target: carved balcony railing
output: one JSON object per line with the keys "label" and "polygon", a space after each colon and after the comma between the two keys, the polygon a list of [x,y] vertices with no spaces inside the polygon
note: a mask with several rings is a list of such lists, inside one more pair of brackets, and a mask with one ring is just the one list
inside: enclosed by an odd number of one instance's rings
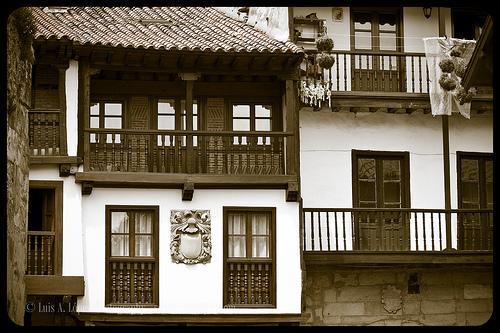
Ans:
{"label": "carved balcony railing", "polygon": [[[476,210],[454,209],[450,210],[438,209],[379,209],[357,208],[303,208],[303,237],[304,251],[442,251],[446,248],[447,240],[451,239],[452,248],[459,251],[492,251],[493,233],[493,209]],[[450,214],[451,234],[446,234],[446,214]]]}
{"label": "carved balcony railing", "polygon": [[109,306],[128,306],[133,305],[146,307],[155,305],[155,264],[154,260],[140,260],[119,258],[121,259],[111,259],[108,261],[109,269],[109,288],[107,288],[109,295]]}
{"label": "carved balcony railing", "polygon": [[236,307],[239,305],[271,306],[273,303],[273,294],[272,290],[273,286],[273,274],[272,263],[268,261],[258,261],[254,262],[242,261],[232,259],[227,264],[227,277],[226,281],[227,285],[227,302],[226,306],[232,306]]}
{"label": "carved balcony railing", "polygon": [[57,156],[61,155],[60,134],[60,113],[58,109],[51,110],[39,109],[32,109],[28,111],[29,123],[29,142],[30,154],[33,156]]}
{"label": "carved balcony railing", "polygon": [[283,175],[287,172],[285,162],[285,145],[290,133],[278,132],[220,132],[198,131],[136,130],[119,129],[86,129],[87,147],[85,153],[86,171],[174,173],[227,174],[250,175]]}
{"label": "carved balcony railing", "polygon": [[55,253],[54,249],[55,233],[54,231],[27,231],[27,260],[26,275],[53,275],[54,271]]}
{"label": "carved balcony railing", "polygon": [[372,51],[332,51],[331,54],[336,61],[330,69],[321,68],[317,63],[316,58],[317,51],[309,51],[307,57],[300,66],[301,80],[308,83],[315,82],[329,82],[329,90],[334,92],[349,91],[390,92],[423,93],[429,93],[429,73],[424,53],[416,53]]}

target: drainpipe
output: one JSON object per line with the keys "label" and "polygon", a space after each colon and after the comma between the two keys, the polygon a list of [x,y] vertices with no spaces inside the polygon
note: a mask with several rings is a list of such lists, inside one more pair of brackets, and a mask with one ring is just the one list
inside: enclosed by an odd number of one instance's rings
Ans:
{"label": "drainpipe", "polygon": [[[446,234],[446,246],[445,251],[452,251],[451,232],[451,215],[450,211],[451,207],[450,190],[450,171],[449,148],[449,122],[448,115],[441,115],[442,123],[443,156],[444,180],[445,207],[446,213],[445,212]],[[438,7],[438,17],[439,33],[439,37],[443,37],[446,35],[445,28],[445,21],[444,11],[441,11],[442,7]]]}

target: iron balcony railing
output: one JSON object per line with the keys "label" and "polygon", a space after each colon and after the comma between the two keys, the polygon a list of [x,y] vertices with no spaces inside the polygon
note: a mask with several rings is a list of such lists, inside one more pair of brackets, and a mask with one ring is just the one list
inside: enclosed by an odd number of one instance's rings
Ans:
{"label": "iron balcony railing", "polygon": [[[303,208],[303,251],[310,251],[444,251],[449,240],[453,249],[460,251],[492,251],[493,245],[493,209],[454,209],[450,210],[440,209],[411,209],[407,208],[397,209],[341,208]],[[446,234],[446,214],[450,214],[451,234]]]}
{"label": "iron balcony railing", "polygon": [[235,131],[231,132],[147,130],[111,129],[85,129],[86,145],[84,158],[86,171],[176,173],[225,174],[270,175],[287,175],[287,166],[285,165],[286,143],[292,133],[280,132],[255,132]]}
{"label": "iron balcony railing", "polygon": [[309,84],[328,83],[328,89],[333,92],[350,91],[389,92],[429,93],[429,73],[424,53],[415,53],[380,51],[334,51],[330,53],[335,61],[332,67],[328,69],[321,68],[318,64],[316,58],[317,50],[309,51],[300,68],[301,80]]}

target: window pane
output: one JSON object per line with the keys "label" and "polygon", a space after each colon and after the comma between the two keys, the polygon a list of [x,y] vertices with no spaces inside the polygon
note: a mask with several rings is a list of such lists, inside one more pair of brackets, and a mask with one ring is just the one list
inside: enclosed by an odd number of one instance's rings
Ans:
{"label": "window pane", "polygon": [[163,130],[174,130],[175,128],[175,116],[163,115],[158,115],[158,129]]}
{"label": "window pane", "polygon": [[246,241],[245,236],[228,236],[228,257],[246,257]]}
{"label": "window pane", "polygon": [[250,119],[233,119],[233,130],[236,131],[250,131]]}
{"label": "window pane", "polygon": [[111,232],[114,233],[128,233],[129,231],[129,218],[127,213],[125,212],[111,212],[112,223],[111,224]]}
{"label": "window pane", "polygon": [[120,103],[105,103],[105,115],[110,115],[121,116],[122,112],[122,104]]}
{"label": "window pane", "polygon": [[368,49],[368,50],[372,49],[372,43],[371,36],[372,38],[371,32],[364,32],[356,31],[355,34],[355,49]]}
{"label": "window pane", "polygon": [[90,108],[90,115],[99,115],[99,103],[93,103]]}
{"label": "window pane", "polygon": [[99,118],[97,117],[90,117],[90,127],[93,128],[99,128]]}
{"label": "window pane", "polygon": [[243,214],[231,213],[228,217],[228,234],[241,235],[245,235],[246,233],[245,214]]}
{"label": "window pane", "polygon": [[355,13],[353,14],[354,22],[354,28],[357,29],[371,30],[371,23],[372,19],[371,14],[367,13]]}
{"label": "window pane", "polygon": [[258,117],[264,117],[269,118],[271,117],[271,113],[272,107],[271,105],[255,105],[255,116]]}
{"label": "window pane", "polygon": [[269,256],[269,237],[265,236],[258,236],[252,238],[252,257],[257,258],[268,258]]}
{"label": "window pane", "polygon": [[158,114],[170,114],[174,115],[175,113],[175,101],[172,99],[159,99],[158,104]]}
{"label": "window pane", "polygon": [[375,159],[368,159],[360,158],[358,161],[358,178],[361,179],[367,179],[373,180],[376,178],[375,175]]}
{"label": "window pane", "polygon": [[400,183],[398,182],[385,182],[384,185],[384,203],[399,203],[401,202],[400,197]]}
{"label": "window pane", "polygon": [[255,122],[255,130],[258,131],[270,131],[271,129],[271,119],[256,119]]}
{"label": "window pane", "polygon": [[479,177],[479,172],[478,161],[476,160],[466,159],[462,159],[461,162],[461,177],[462,181],[478,181]]}
{"label": "window pane", "polygon": [[383,160],[383,179],[386,180],[400,180],[400,161],[396,160]]}
{"label": "window pane", "polygon": [[136,212],[135,215],[135,232],[138,233],[152,233],[152,214],[149,212]]}
{"label": "window pane", "polygon": [[462,185],[462,192],[461,194],[462,198],[462,202],[472,203],[476,203],[479,204],[479,183],[477,182],[463,182]]}
{"label": "window pane", "polygon": [[135,256],[151,256],[152,240],[152,236],[148,235],[136,235],[135,238]]}
{"label": "window pane", "polygon": [[375,202],[376,200],[376,191],[375,182],[373,181],[359,181],[359,200],[362,201],[366,201]]}
{"label": "window pane", "polygon": [[129,256],[129,236],[127,235],[111,235],[111,256]]}
{"label": "window pane", "polygon": [[269,235],[269,218],[270,218],[268,214],[252,214],[251,216],[252,230],[252,235]]}
{"label": "window pane", "polygon": [[386,50],[395,51],[397,50],[396,45],[396,34],[394,33],[380,33],[380,50]]}
{"label": "window pane", "polygon": [[250,117],[250,105],[233,105],[233,117]]}
{"label": "window pane", "polygon": [[105,124],[105,128],[114,129],[121,129],[121,118],[109,118],[109,117],[104,119]]}

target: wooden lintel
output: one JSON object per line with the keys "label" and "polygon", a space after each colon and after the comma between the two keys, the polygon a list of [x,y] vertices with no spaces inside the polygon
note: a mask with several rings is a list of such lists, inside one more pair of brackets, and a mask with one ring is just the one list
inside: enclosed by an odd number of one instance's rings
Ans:
{"label": "wooden lintel", "polygon": [[82,195],[90,195],[92,193],[93,187],[93,182],[88,182],[84,181],[82,184]]}
{"label": "wooden lintel", "polygon": [[26,285],[25,294],[28,295],[66,295],[83,296],[85,291],[84,284],[84,276],[69,276],[47,275],[25,275],[25,287]]}
{"label": "wooden lintel", "polygon": [[188,182],[184,183],[182,191],[182,200],[185,201],[192,201],[192,199],[194,191],[194,184],[191,182]]}
{"label": "wooden lintel", "polygon": [[299,201],[299,186],[298,182],[292,181],[294,182],[288,182],[287,186],[286,195],[286,201],[289,202],[295,202]]}

